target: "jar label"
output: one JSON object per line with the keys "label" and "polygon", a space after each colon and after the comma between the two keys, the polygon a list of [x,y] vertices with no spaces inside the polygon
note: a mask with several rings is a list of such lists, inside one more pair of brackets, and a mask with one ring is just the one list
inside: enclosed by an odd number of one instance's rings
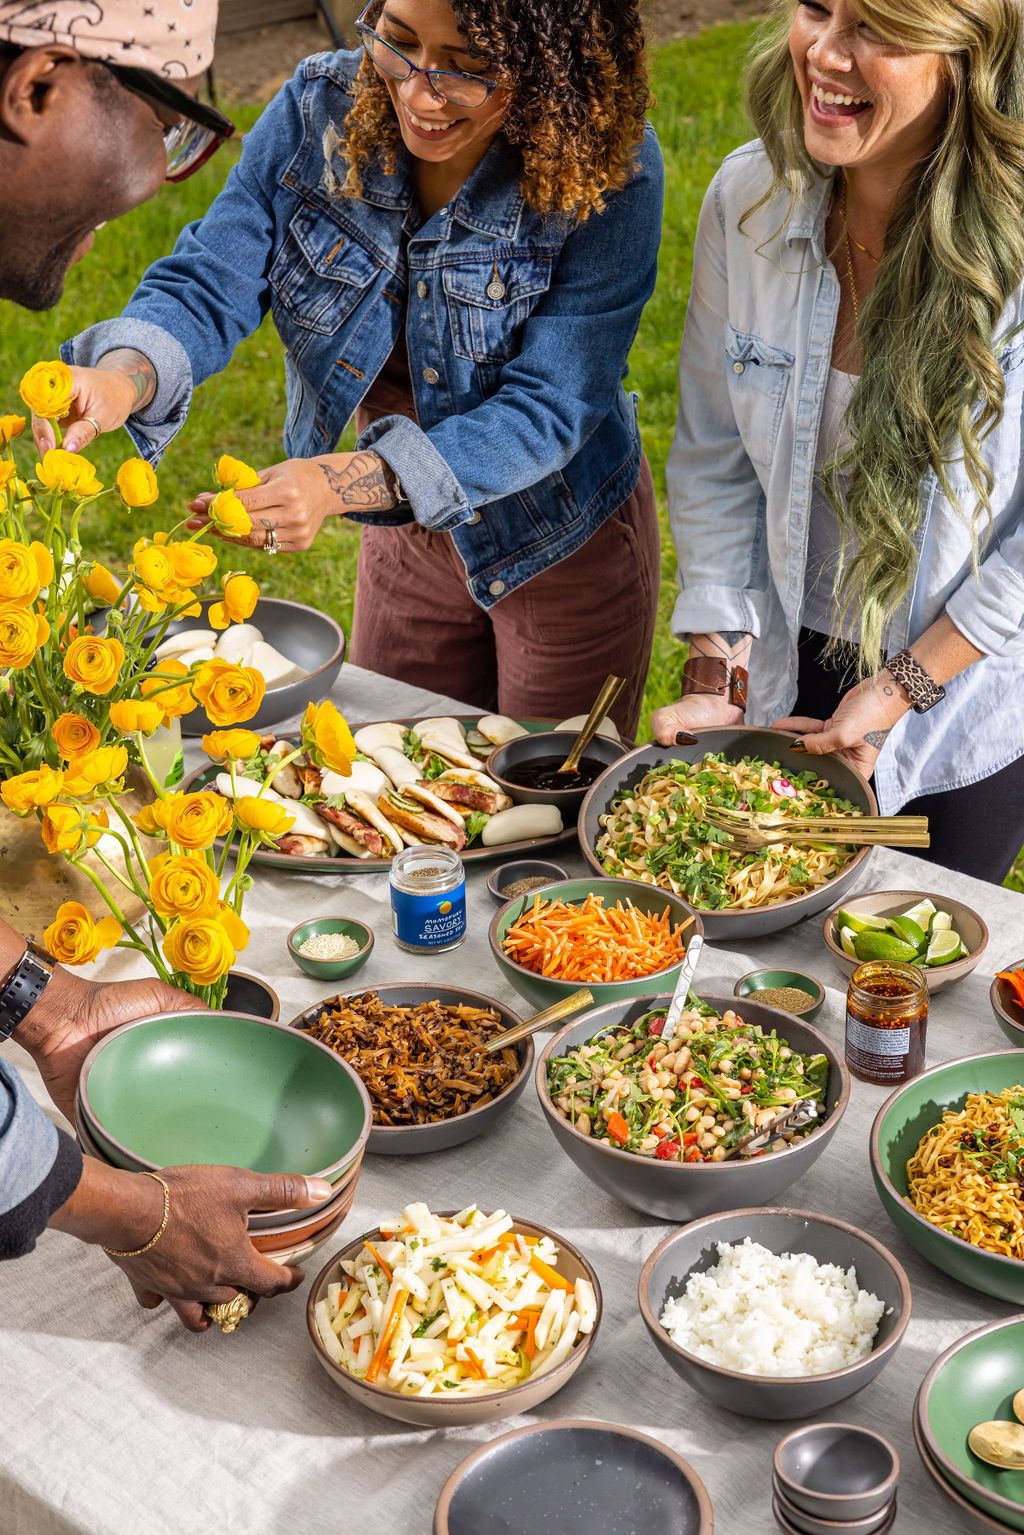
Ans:
{"label": "jar label", "polygon": [[448,947],[461,940],[466,933],[466,896],[464,883],[451,891],[429,895],[412,894],[392,887],[391,892],[393,928],[396,939],[401,943],[419,948]]}
{"label": "jar label", "polygon": [[904,1057],[909,1054],[911,1033],[910,1027],[896,1028],[877,1028],[867,1024],[848,1012],[847,1017],[846,1039],[848,1047],[855,1049],[865,1055],[877,1058]]}

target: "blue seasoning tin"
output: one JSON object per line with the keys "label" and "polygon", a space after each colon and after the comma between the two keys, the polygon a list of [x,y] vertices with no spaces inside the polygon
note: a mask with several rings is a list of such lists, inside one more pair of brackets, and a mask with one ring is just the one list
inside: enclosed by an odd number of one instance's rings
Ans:
{"label": "blue seasoning tin", "polygon": [[414,846],[404,850],[393,859],[390,874],[393,931],[397,945],[413,952],[445,952],[461,944],[466,936],[466,888],[464,867],[461,858],[451,848]]}

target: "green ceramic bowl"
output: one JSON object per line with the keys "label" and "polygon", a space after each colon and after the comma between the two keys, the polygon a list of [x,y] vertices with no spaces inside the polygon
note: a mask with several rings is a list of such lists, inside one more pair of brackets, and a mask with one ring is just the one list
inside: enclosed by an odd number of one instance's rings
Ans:
{"label": "green ceramic bowl", "polygon": [[261,1172],[289,1172],[335,1179],[364,1149],[372,1123],[369,1096],[355,1072],[328,1047],[283,1025],[243,1014],[178,1012],[139,1020],[112,1031],[91,1049],[82,1070],[78,1091],[90,1126],[98,1127],[110,1145],[143,1169],[194,1163],[233,1165]]}
{"label": "green ceramic bowl", "polygon": [[897,1089],[879,1109],[872,1128],[870,1154],[873,1179],[882,1203],[897,1229],[929,1262],[969,1287],[1019,1305],[1024,1304],[1024,1261],[979,1249],[934,1226],[908,1204],[906,1165],[926,1131],[939,1122],[946,1108],[960,1108],[969,1092],[997,1091],[1024,1083],[1024,1059],[1016,1049],[962,1058],[933,1067]]}
{"label": "green ceramic bowl", "polygon": [[[312,919],[299,924],[288,934],[287,945],[290,957],[301,970],[318,980],[331,981],[345,979],[360,969],[367,961],[374,947],[374,934],[367,925],[357,920],[343,917],[326,917]],[[360,945],[358,951],[347,958],[336,960],[320,960],[301,953],[301,945],[316,934],[340,934],[348,935]]]}
{"label": "green ceramic bowl", "polygon": [[734,988],[734,995],[741,1000],[758,990],[765,989],[794,988],[803,993],[806,999],[805,1005],[784,1010],[811,1022],[818,1014],[825,1000],[825,988],[817,979],[805,973],[794,970],[765,968],[749,972],[738,980]]}
{"label": "green ceramic bowl", "polygon": [[[492,954],[499,968],[514,989],[538,1010],[549,1006],[578,990],[582,982],[545,978],[508,958],[502,951],[502,943],[506,933],[537,895],[546,900],[559,899],[568,903],[581,903],[589,893],[602,896],[606,907],[613,907],[617,901],[630,901],[643,912],[660,916],[668,907],[672,923],[677,924],[693,917],[682,936],[684,946],[695,933],[703,935],[704,925],[701,917],[680,898],[670,892],[640,882],[591,876],[555,882],[503,906],[492,920],[489,929],[489,940]],[[637,979],[606,983],[586,982],[596,1005],[673,991],[683,962],[681,957],[677,964]]]}
{"label": "green ceramic bowl", "polygon": [[945,1478],[955,1486],[968,1501],[1015,1531],[1024,1531],[1024,1471],[1001,1470],[978,1459],[969,1448],[966,1437],[973,1426],[987,1420],[1017,1421],[1010,1403],[1024,1380],[1024,1318],[1016,1317],[986,1325],[960,1339],[937,1358],[921,1384],[915,1406],[919,1431],[931,1458]]}

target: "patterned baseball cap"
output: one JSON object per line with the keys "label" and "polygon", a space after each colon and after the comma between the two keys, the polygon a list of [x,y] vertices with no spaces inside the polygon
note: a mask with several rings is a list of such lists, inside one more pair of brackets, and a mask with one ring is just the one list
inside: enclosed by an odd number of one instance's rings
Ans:
{"label": "patterned baseball cap", "polygon": [[55,43],[73,46],[82,56],[143,69],[172,80],[198,76],[212,63],[219,0],[0,0],[0,39],[28,49]]}

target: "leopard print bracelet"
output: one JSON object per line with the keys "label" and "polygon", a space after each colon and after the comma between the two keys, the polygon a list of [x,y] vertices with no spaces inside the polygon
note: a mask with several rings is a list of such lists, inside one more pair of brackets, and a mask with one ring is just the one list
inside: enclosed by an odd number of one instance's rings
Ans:
{"label": "leopard print bracelet", "polygon": [[944,699],[946,690],[933,680],[908,649],[904,650],[887,659],[886,666],[892,677],[905,691],[915,712],[922,715]]}

